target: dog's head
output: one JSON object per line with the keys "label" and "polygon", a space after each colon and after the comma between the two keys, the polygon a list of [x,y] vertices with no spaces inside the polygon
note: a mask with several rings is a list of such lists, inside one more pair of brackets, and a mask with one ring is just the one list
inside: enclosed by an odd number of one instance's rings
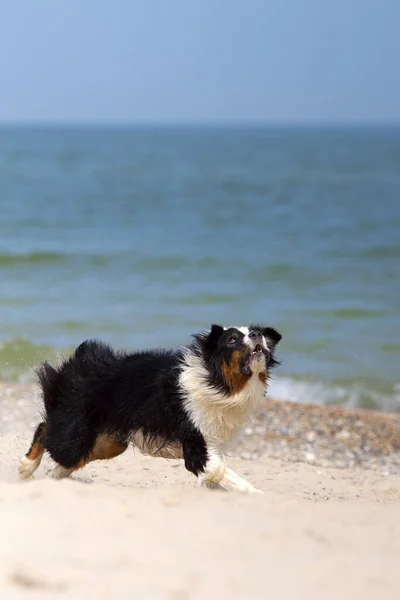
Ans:
{"label": "dog's head", "polygon": [[195,336],[197,346],[210,373],[210,379],[216,386],[221,387],[232,396],[239,393],[252,378],[258,378],[262,383],[267,384],[269,371],[279,363],[274,357],[275,348],[282,337],[275,329],[258,325],[251,325],[247,327],[224,327],[214,324],[209,331]]}

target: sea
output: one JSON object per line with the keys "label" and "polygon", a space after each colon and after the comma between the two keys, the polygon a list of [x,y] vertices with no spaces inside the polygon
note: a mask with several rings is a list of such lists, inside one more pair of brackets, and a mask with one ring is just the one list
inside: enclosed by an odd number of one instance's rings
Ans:
{"label": "sea", "polygon": [[258,321],[278,329],[284,337],[276,352],[282,364],[273,374],[269,394],[278,399],[400,411],[400,126],[110,126],[30,126],[4,125],[0,127],[0,380],[26,382],[33,381],[35,367],[41,359],[58,360],[87,338],[97,337],[126,350],[186,344],[193,333],[208,328],[212,323],[238,326]]}

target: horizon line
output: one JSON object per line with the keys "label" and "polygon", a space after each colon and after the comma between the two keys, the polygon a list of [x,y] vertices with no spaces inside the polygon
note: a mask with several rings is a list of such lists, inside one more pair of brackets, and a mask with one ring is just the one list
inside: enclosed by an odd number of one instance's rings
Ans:
{"label": "horizon line", "polygon": [[138,120],[128,119],[13,119],[0,119],[0,127],[19,126],[38,126],[49,127],[53,126],[66,127],[82,126],[93,127],[213,127],[303,127],[323,126],[327,127],[360,126],[400,126],[400,119],[342,119],[338,120],[318,119],[290,119],[286,120],[248,119],[153,119],[142,119]]}

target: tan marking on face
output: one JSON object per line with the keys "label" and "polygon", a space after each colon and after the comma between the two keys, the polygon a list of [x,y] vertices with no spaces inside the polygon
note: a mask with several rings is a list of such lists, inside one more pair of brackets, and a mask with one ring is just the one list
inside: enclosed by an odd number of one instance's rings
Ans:
{"label": "tan marking on face", "polygon": [[244,374],[241,370],[241,361],[243,357],[243,351],[238,350],[233,353],[231,359],[229,363],[224,362],[222,368],[223,375],[226,383],[230,391],[234,394],[239,393],[244,387],[248,381],[252,374],[248,375]]}
{"label": "tan marking on face", "polygon": [[267,372],[263,371],[264,372],[260,372],[258,375],[259,380],[266,386],[268,381],[268,376]]}

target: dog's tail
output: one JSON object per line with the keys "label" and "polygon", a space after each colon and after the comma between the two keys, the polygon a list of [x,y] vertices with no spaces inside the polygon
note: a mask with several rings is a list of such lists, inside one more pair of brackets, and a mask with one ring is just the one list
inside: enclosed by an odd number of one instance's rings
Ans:
{"label": "dog's tail", "polygon": [[91,395],[96,395],[96,390],[104,386],[105,374],[112,373],[119,356],[107,345],[95,340],[87,340],[80,345],[71,356],[56,367],[51,366],[48,362],[43,362],[36,371],[43,401],[44,409],[43,422],[39,424],[35,432],[30,448],[20,461],[19,472],[21,479],[28,479],[39,466],[46,446],[47,423],[51,423],[51,415],[54,411],[69,410],[82,402],[89,389]]}
{"label": "dog's tail", "polygon": [[40,388],[41,388],[44,406],[46,413],[49,413],[56,406],[59,389],[60,371],[51,366],[48,362],[43,362],[36,371]]}
{"label": "dog's tail", "polygon": [[46,432],[46,426],[45,422],[41,422],[36,428],[31,445],[27,453],[20,459],[19,466],[19,475],[21,479],[27,479],[31,477],[36,469],[39,467],[45,448],[43,444],[43,439]]}
{"label": "dog's tail", "polygon": [[105,370],[112,366],[115,356],[112,350],[107,345],[95,340],[87,340],[80,345],[70,357],[62,361],[58,366],[54,367],[47,362],[43,362],[38,368],[36,372],[46,415],[44,420],[57,407],[63,404],[70,404],[70,399],[86,392],[87,386],[84,382],[90,381],[91,388],[94,389],[103,382],[104,374],[97,375],[99,368],[103,366]]}

